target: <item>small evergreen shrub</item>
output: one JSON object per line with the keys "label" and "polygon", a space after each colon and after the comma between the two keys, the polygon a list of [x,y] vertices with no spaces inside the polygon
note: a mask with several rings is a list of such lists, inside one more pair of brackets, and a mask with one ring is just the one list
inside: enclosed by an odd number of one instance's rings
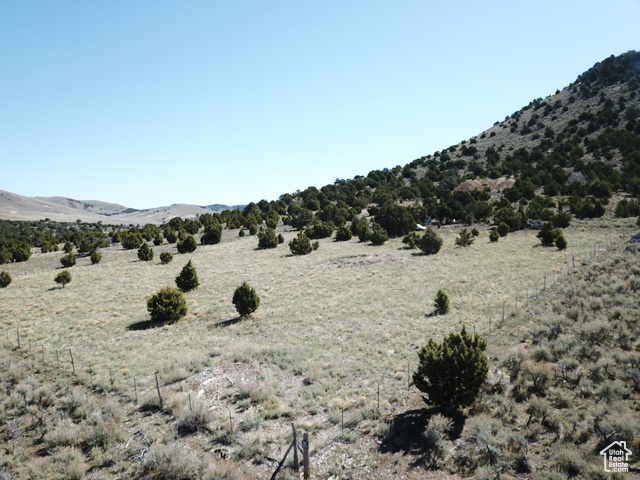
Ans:
{"label": "small evergreen shrub", "polygon": [[255,234],[259,231],[258,230],[257,224],[253,223],[249,226],[249,234],[252,235],[257,235]]}
{"label": "small evergreen shrub", "polygon": [[244,229],[241,228],[238,235],[240,237],[244,237],[246,235]]}
{"label": "small evergreen shrub", "polygon": [[462,247],[466,247],[471,245],[475,239],[473,237],[471,233],[467,228],[463,228],[459,233],[459,237],[455,240],[455,244]]}
{"label": "small evergreen shrub", "polygon": [[425,254],[429,255],[438,253],[443,243],[442,239],[432,228],[428,228],[423,236],[420,241],[419,247],[421,251]]}
{"label": "small evergreen shrub", "polygon": [[562,232],[563,231],[560,231],[557,236],[555,240],[555,245],[559,250],[563,250],[567,248],[568,244]]}
{"label": "small evergreen shrub", "polygon": [[147,309],[150,314],[152,323],[173,323],[179,320],[187,314],[188,310],[187,304],[184,296],[182,292],[176,289],[169,287],[164,287],[147,300]]}
{"label": "small evergreen shrub", "polygon": [[151,261],[153,258],[154,254],[152,248],[151,249],[147,243],[143,243],[138,250],[137,253],[138,258],[142,261]]}
{"label": "small evergreen shrub", "polygon": [[500,235],[497,230],[498,229],[495,229],[491,231],[489,237],[490,241],[494,243],[499,241]]}
{"label": "small evergreen shrub", "polygon": [[264,229],[262,227],[258,233],[258,249],[265,249],[276,248],[279,244],[277,236],[275,230],[270,228]]}
{"label": "small evergreen shrub", "polygon": [[68,241],[64,244],[63,248],[64,252],[68,254],[72,252],[74,247],[72,243]]}
{"label": "small evergreen shrub", "polygon": [[162,252],[160,255],[160,259],[162,264],[166,264],[170,263],[173,259],[173,255],[169,252]]}
{"label": "small evergreen shrub", "polygon": [[537,236],[541,241],[542,245],[549,246],[554,245],[558,237],[563,234],[561,229],[554,227],[552,222],[544,222],[541,229],[537,235]]}
{"label": "small evergreen shrub", "polygon": [[348,241],[352,239],[352,233],[350,229],[345,225],[344,225],[340,227],[339,227],[336,233],[335,241]]}
{"label": "small evergreen shrub", "polygon": [[[357,216],[352,219],[349,229],[350,228],[351,233],[355,236],[359,236],[361,229],[366,226],[368,227],[368,223],[366,219],[362,217],[357,217]],[[363,240],[366,241],[368,240]]]}
{"label": "small evergreen shrub", "polygon": [[305,255],[310,253],[313,249],[311,242],[304,232],[300,232],[294,239],[289,242],[289,247],[292,254],[297,255]]}
{"label": "small evergreen shrub", "polygon": [[30,258],[31,254],[31,245],[24,243],[12,248],[11,254],[14,261],[18,262],[22,262],[26,261]]}
{"label": "small evergreen shrub", "polygon": [[405,235],[402,240],[403,244],[407,245],[407,247],[413,249],[417,248],[420,242],[421,238],[419,234],[415,231],[412,231]]}
{"label": "small evergreen shrub", "polygon": [[157,233],[154,237],[153,242],[155,246],[160,246],[163,244],[164,240],[161,234],[159,233]]}
{"label": "small evergreen shrub", "polygon": [[504,222],[500,222],[496,230],[500,237],[506,237],[510,231],[509,225],[508,224]]}
{"label": "small evergreen shrub", "polygon": [[358,233],[358,237],[360,242],[366,242],[370,240],[372,234],[368,224],[365,219],[365,223],[364,223],[359,226]]}
{"label": "small evergreen shrub", "polygon": [[4,271],[0,272],[0,288],[5,288],[12,282],[12,278],[8,272]]}
{"label": "small evergreen shrub", "polygon": [[164,233],[165,238],[169,244],[172,244],[177,242],[177,236],[175,232],[176,231],[169,230]]}
{"label": "small evergreen shrub", "polygon": [[373,227],[370,239],[372,244],[378,246],[382,245],[389,240],[389,236],[386,230],[376,223]]}
{"label": "small evergreen shrub", "polygon": [[284,243],[284,237],[281,232],[280,234],[279,232],[277,239],[278,237],[278,243],[280,244]]}
{"label": "small evergreen shrub", "polygon": [[450,304],[448,295],[441,289],[439,289],[434,299],[434,305],[436,313],[442,315],[447,313],[450,309]]}
{"label": "small evergreen shrub", "polygon": [[331,237],[333,233],[334,229],[334,225],[331,223],[324,224],[320,224],[314,225],[306,229],[304,233],[310,239],[318,239]]}
{"label": "small evergreen shrub", "polygon": [[191,253],[196,250],[197,244],[195,238],[191,235],[187,235],[183,241],[178,242],[177,249],[180,254]]}
{"label": "small evergreen shrub", "polygon": [[67,255],[63,256],[60,260],[61,263],[63,267],[68,268],[73,267],[76,263],[76,256],[72,253],[68,253]]}
{"label": "small evergreen shrub", "polygon": [[470,336],[464,326],[459,334],[453,333],[443,339],[442,343],[437,343],[432,339],[418,351],[419,361],[418,370],[412,375],[415,386],[426,395],[423,399],[428,404],[439,408],[443,413],[448,415],[455,414],[459,409],[472,405],[479,393],[488,373],[488,359],[483,353],[486,347],[486,341],[480,339],[478,335]]}
{"label": "small evergreen shrub", "polygon": [[232,302],[239,314],[243,317],[247,316],[256,311],[259,305],[260,300],[256,292],[247,282],[243,282],[243,284],[236,288],[233,297]]}
{"label": "small evergreen shrub", "polygon": [[140,232],[136,230],[132,230],[123,233],[121,238],[121,243],[123,248],[128,250],[135,249],[139,248],[143,243],[143,238]]}
{"label": "small evergreen shrub", "polygon": [[202,245],[212,245],[217,244],[221,241],[222,233],[222,225],[215,223],[213,224],[209,224],[205,226],[205,231],[201,238]]}
{"label": "small evergreen shrub", "polygon": [[480,233],[478,229],[474,227],[471,231],[472,236],[475,238],[479,237]]}
{"label": "small evergreen shrub", "polygon": [[179,289],[183,292],[187,292],[197,288],[199,286],[199,282],[196,270],[190,259],[189,261],[183,268],[180,273],[175,279],[176,284]]}
{"label": "small evergreen shrub", "polygon": [[64,288],[66,284],[70,283],[72,279],[70,272],[68,270],[64,270],[60,272],[55,276],[54,281],[59,284]]}
{"label": "small evergreen shrub", "polygon": [[100,262],[102,258],[101,254],[96,251],[93,251],[90,258],[91,259],[91,263],[95,265],[96,264],[100,263]]}

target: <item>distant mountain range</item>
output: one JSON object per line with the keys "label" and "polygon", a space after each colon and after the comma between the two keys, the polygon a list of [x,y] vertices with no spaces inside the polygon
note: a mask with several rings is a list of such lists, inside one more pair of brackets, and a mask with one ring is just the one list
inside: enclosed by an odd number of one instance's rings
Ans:
{"label": "distant mountain range", "polygon": [[206,206],[201,206],[182,204],[140,210],[126,207],[122,205],[94,200],[79,200],[57,196],[51,197],[26,197],[0,189],[0,219],[17,220],[39,220],[48,219],[61,222],[73,222],[80,221],[90,223],[142,225],[148,223],[160,224],[177,216],[184,218],[196,218],[198,215],[232,209],[244,208],[244,205],[229,206],[221,204],[214,204]]}

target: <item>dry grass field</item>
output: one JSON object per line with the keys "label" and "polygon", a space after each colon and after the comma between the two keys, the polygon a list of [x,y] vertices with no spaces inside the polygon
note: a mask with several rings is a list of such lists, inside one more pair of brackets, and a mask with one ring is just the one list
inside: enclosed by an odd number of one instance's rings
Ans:
{"label": "dry grass field", "polygon": [[[188,440],[204,452],[222,444],[222,455],[252,465],[247,471],[259,478],[269,478],[274,466],[270,459],[280,458],[290,439],[290,422],[311,435],[312,465],[320,478],[430,478],[427,471],[411,467],[411,460],[395,453],[379,454],[377,440],[390,428],[385,418],[423,406],[419,392],[408,383],[417,362],[417,350],[430,337],[440,340],[444,334],[464,326],[487,337],[489,357],[520,340],[510,336],[508,325],[512,312],[525,308],[544,287],[550,291],[572,270],[603,256],[633,224],[632,219],[575,221],[564,231],[569,245],[565,251],[542,247],[534,231],[513,232],[495,244],[489,242],[487,229],[468,249],[454,246],[459,226],[439,229],[445,243],[439,254],[425,257],[394,239],[379,247],[353,241],[320,240],[320,248],[305,257],[291,256],[287,244],[297,233],[284,231],[285,243],[274,250],[257,250],[257,237],[238,238],[237,231],[225,231],[220,245],[199,247],[192,254],[177,255],[173,244],[154,247],[154,261],[139,261],[135,250],[127,251],[118,246],[101,250],[102,262],[94,266],[84,257],[70,271],[74,279],[63,289],[52,281],[59,270],[61,253],[34,254],[28,262],[2,266],[14,279],[9,287],[0,290],[0,323],[5,345],[15,349],[20,335],[21,350],[50,369],[71,372],[70,350],[81,382],[95,390],[116,393],[129,411],[156,402],[155,376],[156,372],[167,398],[165,408],[175,418],[192,402],[211,413],[211,431]],[[149,326],[145,300],[164,286],[175,286],[174,279],[190,258],[197,269],[201,287],[185,294],[189,309],[188,317],[175,324],[157,328]],[[239,319],[231,300],[235,288],[245,280],[256,289],[261,301],[259,309],[248,319]],[[150,424],[140,414],[132,415],[127,426],[129,436],[143,428],[154,440],[169,443],[168,421]],[[440,287],[449,295],[452,309],[446,316],[432,316],[433,298]],[[175,254],[170,264],[160,265],[159,254],[166,250]]]}

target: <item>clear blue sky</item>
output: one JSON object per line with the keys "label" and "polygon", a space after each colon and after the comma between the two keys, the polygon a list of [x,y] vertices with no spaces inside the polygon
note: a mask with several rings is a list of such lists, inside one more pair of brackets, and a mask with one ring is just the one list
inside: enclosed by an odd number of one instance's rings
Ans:
{"label": "clear blue sky", "polygon": [[0,1],[0,189],[27,196],[64,196],[82,200],[103,200],[141,209],[180,203],[204,205],[214,203],[236,204],[277,199],[279,195],[406,163],[476,135],[539,97],[545,97],[573,82],[578,75],[606,57],[640,49],[640,0],[470,1],[211,1]]}

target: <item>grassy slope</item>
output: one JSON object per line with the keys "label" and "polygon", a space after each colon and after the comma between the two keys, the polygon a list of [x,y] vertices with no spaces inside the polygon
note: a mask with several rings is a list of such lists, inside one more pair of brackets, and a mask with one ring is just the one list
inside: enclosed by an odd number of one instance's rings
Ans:
{"label": "grassy slope", "polygon": [[[62,290],[53,281],[61,254],[35,254],[27,263],[6,265],[14,283],[0,291],[1,308],[0,317],[8,344],[15,347],[18,328],[24,350],[31,346],[30,357],[53,368],[60,360],[62,370],[70,371],[68,348],[72,349],[83,384],[109,390],[109,367],[118,393],[132,399],[134,372],[141,400],[154,398],[154,372],[166,384],[187,379],[167,387],[184,406],[186,391],[214,411],[213,429],[219,433],[227,427],[229,403],[237,436],[226,449],[237,456],[277,457],[289,438],[289,420],[312,432],[316,471],[327,473],[345,462],[359,473],[353,478],[369,478],[378,471],[381,479],[390,474],[388,457],[375,455],[375,434],[385,435],[386,424],[374,418],[379,385],[383,413],[387,418],[422,404],[417,390],[407,390],[407,369],[415,368],[416,350],[429,337],[438,338],[463,324],[485,334],[501,317],[503,301],[508,315],[515,307],[516,295],[521,308],[528,294],[541,290],[544,276],[565,271],[574,256],[578,261],[599,242],[598,250],[613,241],[630,220],[577,222],[565,232],[570,247],[564,252],[540,247],[534,232],[519,231],[491,245],[485,230],[470,248],[453,247],[457,227],[441,229],[445,246],[435,258],[404,249],[399,238],[381,247],[322,239],[320,249],[305,257],[290,257],[286,244],[295,234],[285,232],[285,244],[274,250],[256,250],[256,237],[236,238],[237,232],[225,232],[221,245],[200,247],[192,255],[176,255],[172,263],[163,267],[157,259],[161,251],[175,251],[169,244],[156,248],[153,262],[139,262],[135,252],[112,248],[104,250],[102,263],[92,266],[86,257],[70,270],[74,280]],[[148,318],[145,299],[163,286],[170,284],[190,257],[196,266],[202,286],[186,295],[190,312],[184,322],[161,328],[141,329]],[[253,317],[239,322],[230,300],[236,286],[246,279],[261,296],[261,306]],[[453,311],[445,317],[429,317],[435,292],[442,287],[450,296]],[[490,335],[489,354],[494,355],[516,340],[507,330]],[[141,418],[134,428],[151,428],[160,442],[171,430],[169,419],[152,428]],[[346,406],[347,440],[356,446],[339,441],[342,408]],[[366,453],[366,464],[356,468],[359,447]],[[263,464],[251,468],[264,475],[273,467]],[[201,445],[210,450],[212,439],[201,439]],[[408,459],[392,468],[407,468]],[[133,411],[135,405],[124,402],[125,409]]]}

